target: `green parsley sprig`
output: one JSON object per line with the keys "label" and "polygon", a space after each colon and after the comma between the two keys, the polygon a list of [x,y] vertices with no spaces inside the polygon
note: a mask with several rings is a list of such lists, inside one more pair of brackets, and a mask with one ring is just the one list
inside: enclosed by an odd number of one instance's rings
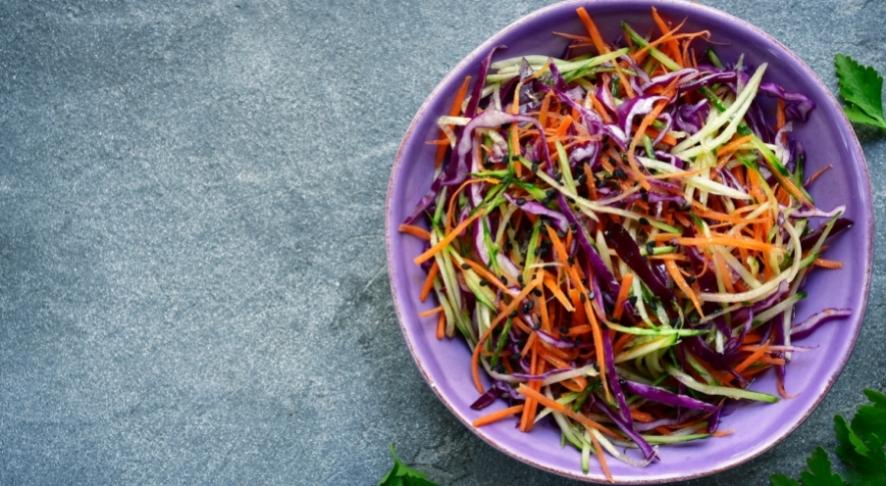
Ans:
{"label": "green parsley sprig", "polygon": [[427,479],[425,474],[408,466],[400,460],[392,443],[390,450],[394,464],[390,471],[380,480],[379,486],[438,486],[437,484]]}
{"label": "green parsley sprig", "polygon": [[863,65],[852,58],[843,54],[836,54],[834,62],[839,84],[839,94],[843,102],[844,111],[851,122],[886,130],[886,121],[882,101],[883,77],[872,67]]}
{"label": "green parsley sprig", "polygon": [[842,486],[846,484],[863,486],[886,485],[886,455],[884,455],[884,442],[886,442],[886,394],[872,389],[867,389],[864,393],[872,403],[861,406],[849,424],[841,415],[835,416],[835,430],[838,443],[836,454],[844,465],[848,476],[848,481],[834,472],[828,455],[823,448],[817,447],[807,461],[807,467],[801,474],[799,481],[780,474],[772,475],[771,486]]}

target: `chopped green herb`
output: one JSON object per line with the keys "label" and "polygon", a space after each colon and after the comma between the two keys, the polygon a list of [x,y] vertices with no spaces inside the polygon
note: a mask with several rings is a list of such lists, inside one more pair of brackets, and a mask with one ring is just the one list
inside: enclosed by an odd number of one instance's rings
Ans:
{"label": "chopped green herb", "polygon": [[857,124],[866,125],[886,130],[886,119],[884,115],[882,100],[883,77],[873,68],[859,63],[851,57],[839,53],[835,57],[835,68],[839,83],[839,94],[843,101],[844,110],[850,121]]}
{"label": "chopped green herb", "polygon": [[427,479],[423,473],[412,468],[403,463],[399,458],[393,443],[390,447],[391,456],[394,462],[394,464],[390,471],[380,480],[379,486],[437,486],[437,484]]}

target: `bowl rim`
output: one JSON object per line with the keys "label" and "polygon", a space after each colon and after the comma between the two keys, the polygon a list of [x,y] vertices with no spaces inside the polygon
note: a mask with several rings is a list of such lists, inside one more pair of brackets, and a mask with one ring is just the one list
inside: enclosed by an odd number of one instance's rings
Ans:
{"label": "bowl rim", "polygon": [[710,476],[751,461],[781,442],[795,431],[819,406],[843,371],[856,346],[867,311],[871,284],[874,238],[874,218],[871,180],[864,152],[852,126],[834,95],[812,68],[788,47],[762,29],[745,20],[713,7],[682,0],[566,0],[534,10],[495,32],[452,67],[427,96],[414,115],[398,147],[389,177],[385,202],[385,222],[384,226],[388,276],[396,315],[406,345],[423,378],[440,401],[476,437],[509,457],[532,467],[570,479],[594,483],[609,483],[602,476],[582,473],[577,469],[573,470],[548,466],[527,455],[515,451],[479,433],[468,418],[457,409],[435,384],[419,355],[408,337],[409,333],[405,323],[405,313],[397,296],[401,294],[392,264],[394,260],[391,228],[397,223],[391,220],[392,198],[396,178],[404,162],[404,152],[415,130],[435,99],[439,97],[458,72],[463,70],[498,44],[497,40],[526,24],[563,9],[584,6],[592,13],[594,8],[606,5],[676,6],[686,10],[687,16],[700,15],[708,19],[718,19],[758,35],[789,56],[806,77],[823,92],[828,103],[836,107],[839,114],[838,125],[842,125],[851,140],[849,149],[860,163],[859,172],[863,182],[866,196],[861,215],[864,221],[859,221],[867,232],[863,293],[861,299],[862,311],[848,323],[854,328],[849,345],[821,392],[802,415],[793,419],[793,423],[779,435],[763,441],[708,469],[687,474],[651,474],[640,479],[620,480],[617,476],[613,478],[613,484],[656,484],[667,481],[683,481]]}

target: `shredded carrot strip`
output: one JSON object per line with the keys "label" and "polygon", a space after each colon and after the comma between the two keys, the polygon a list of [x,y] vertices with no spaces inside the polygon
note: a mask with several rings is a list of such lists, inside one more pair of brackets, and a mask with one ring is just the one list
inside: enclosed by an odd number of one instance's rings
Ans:
{"label": "shredded carrot strip", "polygon": [[748,344],[759,343],[761,339],[761,337],[758,333],[754,332],[749,332],[751,333],[746,334],[744,338],[741,340],[742,344]]}
{"label": "shredded carrot strip", "polygon": [[571,126],[574,120],[572,116],[568,115],[562,119],[560,124],[556,132],[555,136],[558,138],[563,138],[566,134]]}
{"label": "shredded carrot strip", "polygon": [[608,112],[608,111],[602,103],[594,94],[589,92],[587,96],[595,110],[600,116],[604,122],[608,124],[612,123],[612,119]]}
{"label": "shredded carrot strip", "polygon": [[444,313],[439,314],[436,330],[436,339],[440,340],[444,339],[445,335],[445,330],[446,318]]}
{"label": "shredded carrot strip", "polygon": [[552,328],[549,316],[546,302],[544,298],[544,293],[542,296],[535,298],[535,305],[538,307],[541,320],[542,330],[549,333]]}
{"label": "shredded carrot strip", "polygon": [[626,333],[621,336],[616,342],[613,346],[613,351],[616,355],[623,350],[634,338],[635,336],[631,334]]}
{"label": "shredded carrot strip", "polygon": [[588,334],[592,332],[592,327],[589,325],[577,325],[579,326],[574,326],[570,328],[568,334],[571,336],[578,336]]}
{"label": "shredded carrot strip", "polygon": [[474,214],[463,221],[449,233],[444,236],[439,242],[414,259],[414,263],[419,265],[430,259],[449,245],[456,238],[475,220],[486,213],[485,209],[481,209]]}
{"label": "shredded carrot strip", "polygon": [[[685,22],[685,19],[681,24],[674,28],[664,32],[663,35],[654,41],[650,42],[646,45],[631,54],[636,61],[640,62],[650,50],[664,43],[666,45],[671,42],[676,42],[674,34],[681,28]],[[696,34],[685,34],[681,37],[687,37],[691,38],[700,35],[701,33]]]}
{"label": "shredded carrot strip", "polygon": [[731,293],[735,292],[734,284],[731,271],[728,266],[724,258],[719,254],[714,254],[712,258],[714,264],[714,268],[720,282],[722,282],[723,286],[727,292]]}
{"label": "shredded carrot strip", "polygon": [[673,260],[666,260],[665,265],[666,269],[680,289],[690,300],[700,316],[704,316],[701,304],[697,295],[694,291],[688,284],[680,273],[676,264]]}
{"label": "shredded carrot strip", "polygon": [[819,169],[814,173],[808,177],[804,184],[805,186],[809,186],[816,181],[819,177],[832,168],[831,164],[826,166]]}
{"label": "shredded carrot strip", "polygon": [[564,245],[552,227],[546,225],[545,227],[556,254],[561,263],[565,265],[568,257],[568,253]]}
{"label": "shredded carrot strip", "polygon": [[435,261],[432,265],[422,286],[419,295],[419,300],[422,302],[426,301],[430,293],[433,288],[433,284],[439,272],[439,267]]}
{"label": "shredded carrot strip", "polygon": [[613,316],[616,320],[620,319],[623,313],[624,305],[632,286],[634,275],[629,272],[623,276],[614,306]]}
{"label": "shredded carrot strip", "polygon": [[[665,133],[662,137],[661,142],[667,145],[673,146],[677,144],[677,139],[669,133]],[[651,127],[647,129],[647,130],[650,135],[650,137],[654,139],[658,137],[661,133],[657,128]]]}
{"label": "shredded carrot strip", "polygon": [[818,267],[829,269],[841,269],[843,266],[843,262],[840,261],[818,258],[814,260],[814,265]]}
{"label": "shredded carrot strip", "polygon": [[430,233],[423,228],[413,225],[401,224],[399,227],[399,231],[424,240],[426,241],[430,240]]}
{"label": "shredded carrot strip", "polygon": [[721,157],[725,155],[733,153],[739,149],[744,145],[751,142],[753,138],[750,134],[746,136],[740,137],[725,145],[719,148],[716,153],[716,157]]}
{"label": "shredded carrot strip", "polygon": [[[666,48],[671,57],[673,58],[676,63],[682,66],[684,63],[679,47],[676,41],[671,39],[666,42]],[[659,15],[658,10],[654,7],[652,7],[652,16],[661,33],[664,35],[668,34],[669,29],[665,20]]]}
{"label": "shredded carrot strip", "polygon": [[609,48],[602,39],[598,29],[587,11],[584,7],[580,7],[575,10],[585,27],[595,47],[600,54],[604,54],[609,52]]}
{"label": "shredded carrot strip", "polygon": [[442,306],[438,306],[419,313],[419,317],[425,318],[428,317],[442,313],[443,309],[443,307]]}
{"label": "shredded carrot strip", "polygon": [[571,312],[575,310],[573,305],[565,295],[560,288],[554,281],[553,277],[546,273],[544,283],[545,287],[549,289],[554,297],[560,302],[562,306]]}
{"label": "shredded carrot strip", "polygon": [[[584,7],[579,7],[576,11],[581,21],[585,27],[595,47],[600,54],[604,54],[610,52],[609,48],[603,40],[597,27],[590,15]],[[633,89],[621,70],[618,64],[615,64],[621,86],[629,97],[633,97],[634,93]]]}
{"label": "shredded carrot strip", "polygon": [[613,483],[613,477],[610,470],[606,459],[601,446],[597,438],[591,435],[592,443],[594,447],[595,455],[600,465],[602,471],[608,482]]}
{"label": "shredded carrot strip", "polygon": [[738,365],[734,368],[736,372],[741,373],[753,364],[760,360],[769,350],[769,346],[760,346],[759,348],[748,356]]}
{"label": "shredded carrot strip", "polygon": [[[528,396],[524,405],[523,414],[519,425],[519,429],[524,432],[529,432],[532,428],[536,414],[538,402]],[[533,347],[530,362],[530,372],[534,375],[540,374],[544,368],[544,362],[539,360],[539,355],[535,347]],[[530,380],[529,384],[529,388],[535,391],[539,390],[541,386],[540,380]]]}
{"label": "shredded carrot strip", "polygon": [[765,251],[770,251],[774,249],[773,245],[756,240],[740,237],[721,236],[717,235],[709,238],[705,237],[680,237],[673,240],[679,244],[689,246],[709,246],[713,245],[728,246],[739,248],[745,248],[750,250]]}
{"label": "shredded carrot strip", "polygon": [[[597,361],[598,369],[604,392],[604,396],[607,401],[611,401],[611,394],[606,376],[607,374],[605,356],[603,346],[603,337],[601,328],[597,320],[596,314],[593,310],[589,301],[585,300],[584,304],[585,312],[592,329],[592,333]],[[581,292],[585,293],[583,287],[580,287]]]}
{"label": "shredded carrot strip", "polygon": [[785,125],[785,104],[783,99],[779,98],[776,103],[776,132],[781,130]]}
{"label": "shredded carrot strip", "polygon": [[765,357],[761,358],[759,362],[764,363],[770,365],[779,365],[783,366],[787,362],[782,358],[777,358]]}
{"label": "shredded carrot strip", "polygon": [[630,414],[633,420],[643,423],[647,423],[651,422],[655,419],[651,414],[647,413],[635,408],[630,410]]}
{"label": "shredded carrot strip", "polygon": [[527,339],[525,344],[523,348],[520,353],[520,357],[525,357],[528,353],[535,343],[537,339],[537,332],[532,332]]}
{"label": "shredded carrot strip", "polygon": [[670,254],[652,255],[648,257],[650,260],[673,261],[688,261],[688,258],[683,255],[674,253],[675,254]]}
{"label": "shredded carrot strip", "polygon": [[476,273],[485,280],[507,293],[511,293],[511,289],[504,284],[493,274],[487,269],[480,264],[468,258],[463,258],[464,262]]}
{"label": "shredded carrot strip", "polygon": [[524,408],[524,404],[519,404],[496,411],[475,419],[472,423],[475,427],[480,427],[492,424],[522,412]]}

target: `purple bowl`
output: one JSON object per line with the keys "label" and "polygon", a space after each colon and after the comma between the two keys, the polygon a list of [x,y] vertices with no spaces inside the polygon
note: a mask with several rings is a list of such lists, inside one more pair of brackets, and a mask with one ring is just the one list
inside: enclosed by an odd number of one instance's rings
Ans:
{"label": "purple bowl", "polygon": [[[475,73],[482,58],[494,45],[509,45],[495,59],[527,54],[561,55],[566,41],[551,35],[552,31],[583,32],[574,8],[585,5],[609,41],[619,36],[619,21],[626,20],[643,33],[651,29],[650,7],[655,5],[665,17],[675,20],[687,18],[686,30],[710,29],[721,58],[732,62],[742,52],[751,63],[769,62],[766,78],[810,97],[817,105],[809,120],[794,133],[807,149],[809,172],[831,163],[834,167],[810,190],[820,208],[828,209],[844,203],[856,225],[830,248],[827,257],[844,261],[843,270],[816,272],[805,285],[809,297],[796,309],[799,320],[824,307],[844,307],[853,309],[851,317],[828,324],[801,342],[817,348],[797,355],[787,370],[786,388],[797,396],[772,405],[743,403],[722,420],[721,428],[736,431],[731,436],[678,446],[660,447],[661,461],[646,468],[635,468],[609,460],[616,483],[636,484],[683,480],[712,474],[753,459],[784,438],[809,416],[843,369],[859,334],[871,279],[873,223],[870,183],[862,150],[837,101],[810,68],[784,46],[753,25],[714,9],[690,3],[660,0],[599,0],[592,2],[566,2],[539,10],[503,29],[461,61],[434,90],[416,113],[396,156],[389,184],[386,208],[386,239],[390,280],[395,306],[408,348],[429,385],[456,417],[481,439],[515,459],[556,474],[585,481],[605,482],[603,475],[593,464],[589,475],[581,473],[579,453],[571,448],[561,448],[558,430],[544,423],[528,435],[517,431],[512,420],[477,429],[470,422],[491,410],[475,411],[468,406],[478,397],[470,377],[470,351],[460,339],[438,341],[435,337],[435,318],[419,319],[418,313],[434,306],[430,300],[420,304],[418,295],[425,273],[411,261],[422,251],[417,239],[399,234],[398,227],[428,188],[432,179],[434,147],[425,143],[438,135],[435,119],[445,112],[464,75]],[[757,379],[750,388],[771,393],[776,389],[772,373]]]}

